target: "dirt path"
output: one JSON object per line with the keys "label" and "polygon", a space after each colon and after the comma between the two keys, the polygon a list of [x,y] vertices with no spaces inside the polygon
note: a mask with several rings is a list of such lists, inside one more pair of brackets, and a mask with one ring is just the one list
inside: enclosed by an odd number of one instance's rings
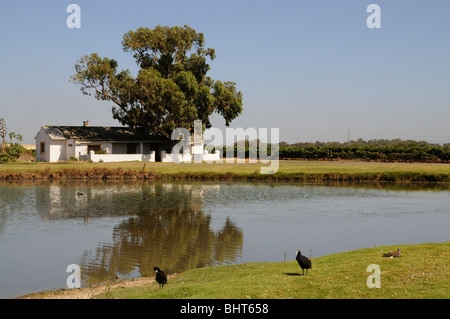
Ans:
{"label": "dirt path", "polygon": [[[16,299],[91,299],[104,292],[110,289],[121,288],[126,288],[149,285],[153,284],[155,282],[154,277],[145,277],[141,278],[124,280],[112,283],[94,287],[87,288],[73,289],[64,289],[52,291],[45,291],[31,294],[19,297]],[[168,276],[169,278],[173,276]]]}

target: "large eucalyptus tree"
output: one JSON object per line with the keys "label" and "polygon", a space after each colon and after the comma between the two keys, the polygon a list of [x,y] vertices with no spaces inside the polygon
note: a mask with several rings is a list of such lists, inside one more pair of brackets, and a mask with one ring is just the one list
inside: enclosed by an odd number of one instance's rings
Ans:
{"label": "large eucalyptus tree", "polygon": [[201,120],[205,128],[211,128],[210,117],[215,111],[223,117],[227,126],[234,119],[242,113],[242,93],[237,90],[234,82],[215,81],[206,75],[210,68],[208,61],[215,59],[215,49],[205,48],[205,41],[203,33],[199,33],[188,26],[180,27],[158,26],[152,29],[142,27],[124,34],[122,43],[124,51],[132,53],[139,69],[135,78],[128,69],[119,71],[116,60],[100,56],[96,53],[84,56],[75,65],[76,72],[69,80],[80,86],[82,93],[86,95],[94,94],[95,99],[113,101],[112,114],[122,125],[150,134],[155,134],[170,139],[172,131],[176,128],[185,128],[192,130],[195,120]]}

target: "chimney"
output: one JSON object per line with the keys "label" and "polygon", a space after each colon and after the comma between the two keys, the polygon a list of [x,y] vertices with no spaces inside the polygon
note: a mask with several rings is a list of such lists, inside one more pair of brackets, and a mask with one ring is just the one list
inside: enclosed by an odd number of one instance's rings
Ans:
{"label": "chimney", "polygon": [[84,127],[88,127],[89,125],[89,121],[84,121],[83,124]]}

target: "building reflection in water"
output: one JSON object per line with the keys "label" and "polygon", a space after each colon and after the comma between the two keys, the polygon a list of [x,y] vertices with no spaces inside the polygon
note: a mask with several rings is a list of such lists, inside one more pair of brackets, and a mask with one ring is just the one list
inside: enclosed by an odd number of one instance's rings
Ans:
{"label": "building reflection in water", "polygon": [[111,242],[99,244],[95,250],[87,250],[83,252],[80,263],[83,286],[88,286],[111,280],[115,278],[147,276],[154,276],[153,266],[157,265],[168,273],[178,273],[194,268],[233,263],[241,256],[243,241],[243,232],[228,218],[222,228],[214,230],[210,227],[211,216],[202,211],[205,191],[219,194],[220,185],[214,184],[154,183],[118,183],[114,185],[49,185],[36,187],[36,208],[42,219],[47,221],[74,218],[83,218],[84,223],[89,223],[89,219],[116,216],[125,218],[114,227]]}

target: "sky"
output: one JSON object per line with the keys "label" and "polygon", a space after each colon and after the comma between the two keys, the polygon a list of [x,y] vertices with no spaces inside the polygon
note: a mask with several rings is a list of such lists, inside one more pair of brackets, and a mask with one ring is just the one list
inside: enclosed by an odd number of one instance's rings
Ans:
{"label": "sky", "polygon": [[[21,133],[24,143],[35,143],[35,136],[42,125],[81,125],[86,119],[94,126],[121,126],[111,115],[112,102],[98,101],[93,97],[85,96],[69,79],[75,72],[74,65],[82,56],[92,53],[117,60],[121,69],[137,70],[132,54],[123,51],[121,43],[124,33],[142,27],[187,25],[205,34],[206,47],[215,48],[217,58],[211,62],[209,75],[215,80],[233,81],[243,94],[243,113],[231,123],[230,128],[279,128],[280,141],[291,142],[335,141],[344,142],[348,139],[412,139],[438,143],[450,143],[450,1],[382,0],[284,0],[270,1],[264,0],[218,1],[214,0],[114,1],[50,0],[42,1],[6,0],[0,2],[0,117],[5,119],[9,132]],[[72,3],[80,6],[81,28],[67,28],[67,7]],[[367,7],[373,3],[379,5],[381,28],[369,28]],[[224,119],[215,114],[212,119],[213,126],[225,131]]]}

